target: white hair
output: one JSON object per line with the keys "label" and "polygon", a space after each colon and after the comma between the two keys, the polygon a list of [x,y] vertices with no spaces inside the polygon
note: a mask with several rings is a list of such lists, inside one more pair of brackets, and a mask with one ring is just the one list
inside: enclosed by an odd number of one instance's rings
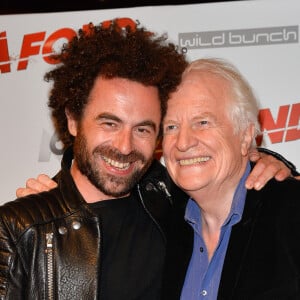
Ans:
{"label": "white hair", "polygon": [[249,83],[234,65],[223,59],[217,58],[203,58],[191,62],[182,75],[184,77],[191,72],[198,72],[209,73],[224,79],[229,83],[231,92],[233,96],[232,104],[228,113],[234,125],[235,130],[234,133],[242,132],[251,124],[253,124],[255,129],[255,136],[260,133],[260,128],[258,120],[258,102]]}

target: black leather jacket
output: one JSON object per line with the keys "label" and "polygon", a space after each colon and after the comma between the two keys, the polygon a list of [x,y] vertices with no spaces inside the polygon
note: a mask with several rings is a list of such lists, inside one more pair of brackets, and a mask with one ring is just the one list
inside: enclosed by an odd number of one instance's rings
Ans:
{"label": "black leather jacket", "polygon": [[[69,171],[71,160],[67,152],[62,162],[62,171],[57,175],[58,187],[48,192],[32,195],[7,203],[0,207],[0,299],[73,299],[101,299],[98,283],[101,276],[99,269],[101,233],[99,220],[90,209],[77,190]],[[184,213],[188,197],[173,184],[169,178],[164,167],[159,162],[155,161],[133,192],[138,196],[147,213],[159,229],[166,245],[166,252],[161,254],[165,257],[165,267],[161,295],[162,300],[175,300],[180,298],[180,293],[184,280],[186,271],[192,251],[193,239],[193,230],[184,220]],[[77,246],[80,239],[80,247]]]}
{"label": "black leather jacket", "polygon": [[[101,299],[98,283],[101,275],[99,269],[101,233],[99,220],[90,209],[79,193],[73,181],[69,171],[71,160],[67,151],[62,162],[62,169],[58,175],[58,187],[48,192],[32,195],[9,202],[0,207],[0,299],[11,299],[15,300],[22,299]],[[169,214],[172,204],[169,192],[166,188],[166,170],[159,162],[155,161],[133,192],[137,194],[144,208],[159,229],[166,245],[170,228],[172,214]],[[80,247],[77,245],[80,240]]]}

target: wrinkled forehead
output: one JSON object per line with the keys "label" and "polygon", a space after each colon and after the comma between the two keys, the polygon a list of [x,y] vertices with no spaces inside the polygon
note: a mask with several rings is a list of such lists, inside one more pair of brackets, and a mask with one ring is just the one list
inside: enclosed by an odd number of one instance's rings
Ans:
{"label": "wrinkled forehead", "polygon": [[182,85],[183,86],[188,83],[197,85],[198,84],[208,83],[211,84],[217,84],[222,86],[224,85],[228,86],[229,82],[228,78],[226,78],[221,74],[216,71],[201,69],[192,69],[182,75],[182,80],[180,86]]}
{"label": "wrinkled forehead", "polygon": [[187,105],[191,100],[199,99],[199,101],[204,100],[210,98],[217,98],[221,100],[231,94],[231,90],[229,82],[224,78],[218,75],[209,72],[194,70],[189,72],[184,75],[180,84],[175,92],[171,94],[170,98],[168,102],[169,107],[173,102],[180,101],[186,102]]}
{"label": "wrinkled forehead", "polygon": [[211,73],[194,71],[186,74],[177,90],[171,96],[168,102],[167,113],[164,119],[164,123],[167,120],[178,120],[183,118],[190,119],[202,115],[217,115],[224,116],[225,111],[228,112],[229,105],[232,101],[231,91],[227,80],[221,77]]}

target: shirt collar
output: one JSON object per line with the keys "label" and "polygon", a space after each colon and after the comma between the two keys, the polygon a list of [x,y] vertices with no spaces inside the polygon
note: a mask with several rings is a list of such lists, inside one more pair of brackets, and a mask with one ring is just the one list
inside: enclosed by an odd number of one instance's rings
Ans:
{"label": "shirt collar", "polygon": [[[250,163],[248,163],[244,174],[240,180],[238,185],[235,191],[232,203],[230,212],[224,223],[222,227],[228,226],[232,226],[240,221],[243,213],[246,196],[247,190],[245,187],[245,182],[251,170]],[[188,201],[185,212],[185,220],[194,227],[195,226],[197,231],[201,232],[201,210],[195,201],[191,197]]]}

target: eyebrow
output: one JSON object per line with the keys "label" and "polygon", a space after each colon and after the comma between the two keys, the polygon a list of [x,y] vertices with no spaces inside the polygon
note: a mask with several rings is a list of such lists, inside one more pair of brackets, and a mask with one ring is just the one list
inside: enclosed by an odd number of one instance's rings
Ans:
{"label": "eyebrow", "polygon": [[99,114],[96,118],[96,120],[104,119],[111,120],[121,123],[122,123],[122,120],[118,117],[115,115],[108,113],[103,113]]}
{"label": "eyebrow", "polygon": [[[115,121],[119,123],[123,123],[123,120],[116,116],[116,115],[108,113],[101,113],[95,118],[98,120],[102,119],[111,120]],[[155,132],[157,131],[157,127],[155,123],[151,120],[145,120],[141,122],[136,124],[135,126],[147,126],[152,128]]]}

